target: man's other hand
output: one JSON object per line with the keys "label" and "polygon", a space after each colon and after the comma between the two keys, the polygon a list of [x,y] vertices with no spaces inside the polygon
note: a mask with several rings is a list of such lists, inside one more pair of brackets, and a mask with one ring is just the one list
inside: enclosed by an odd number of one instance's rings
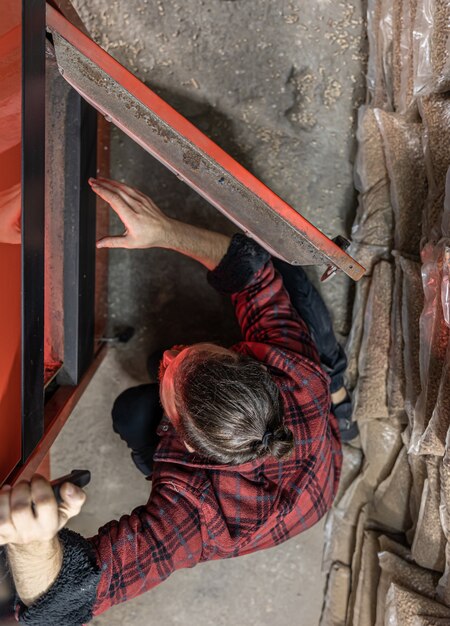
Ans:
{"label": "man's other hand", "polygon": [[97,242],[97,248],[123,248],[134,249],[158,247],[166,247],[169,237],[170,226],[173,221],[165,215],[150,198],[136,189],[117,181],[101,178],[95,179],[90,177],[89,182],[94,192],[109,204],[124,224],[125,229],[123,235],[105,237]]}
{"label": "man's other hand", "polygon": [[7,485],[0,490],[0,545],[24,545],[51,541],[66,524],[68,520],[79,513],[86,499],[86,495],[83,490],[70,483],[63,483],[60,491],[63,502],[58,506],[51,485],[44,477],[35,474],[30,482],[26,481],[20,482],[12,488]]}

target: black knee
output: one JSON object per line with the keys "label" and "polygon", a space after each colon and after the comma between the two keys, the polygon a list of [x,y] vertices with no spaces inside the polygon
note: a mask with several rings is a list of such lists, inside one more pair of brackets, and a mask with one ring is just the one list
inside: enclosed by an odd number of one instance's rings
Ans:
{"label": "black knee", "polygon": [[157,426],[161,420],[162,414],[162,409],[159,400],[159,385],[155,384],[146,384],[130,388],[121,393],[115,400],[112,411],[113,430],[133,449],[137,449],[155,436]]}

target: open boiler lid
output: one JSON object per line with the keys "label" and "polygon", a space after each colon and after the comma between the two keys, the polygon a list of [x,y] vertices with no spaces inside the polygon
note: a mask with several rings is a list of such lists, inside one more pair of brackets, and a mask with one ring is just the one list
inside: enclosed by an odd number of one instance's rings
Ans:
{"label": "open boiler lid", "polygon": [[364,268],[332,241],[175,110],[54,9],[47,4],[47,27],[52,34],[58,66],[62,75],[90,104],[208,201],[274,255],[294,265],[330,265],[339,268],[356,281],[364,274]]}

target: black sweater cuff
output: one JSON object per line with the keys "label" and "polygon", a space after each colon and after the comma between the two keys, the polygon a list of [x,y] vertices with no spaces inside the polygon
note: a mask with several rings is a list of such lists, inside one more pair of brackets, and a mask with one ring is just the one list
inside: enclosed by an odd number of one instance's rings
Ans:
{"label": "black sweater cuff", "polygon": [[267,262],[270,258],[270,254],[256,242],[244,235],[240,234],[234,234],[227,252],[216,268],[212,271],[208,272],[207,278],[209,283],[220,292],[229,294],[239,292],[250,284],[254,276]]}
{"label": "black sweater cuff", "polygon": [[80,626],[92,620],[92,611],[97,595],[97,588],[100,581],[101,572],[97,565],[94,553],[88,541],[73,531],[65,529],[58,534],[63,547],[63,561],[61,570],[55,582],[45,595],[41,596],[32,606],[26,607],[17,599],[18,618],[20,623],[36,626],[47,626],[51,625],[66,626]]}

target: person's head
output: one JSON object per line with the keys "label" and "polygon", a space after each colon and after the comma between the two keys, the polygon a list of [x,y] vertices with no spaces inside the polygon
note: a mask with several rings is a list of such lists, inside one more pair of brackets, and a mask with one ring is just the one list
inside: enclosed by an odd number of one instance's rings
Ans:
{"label": "person's head", "polygon": [[163,359],[163,374],[161,380],[161,400],[168,417],[178,416],[178,427],[188,449],[220,464],[241,464],[270,454],[279,460],[287,455],[293,450],[293,433],[283,425],[281,401],[277,387],[264,366],[257,361],[216,345],[204,343],[194,345],[179,351],[175,350],[165,351]]}

